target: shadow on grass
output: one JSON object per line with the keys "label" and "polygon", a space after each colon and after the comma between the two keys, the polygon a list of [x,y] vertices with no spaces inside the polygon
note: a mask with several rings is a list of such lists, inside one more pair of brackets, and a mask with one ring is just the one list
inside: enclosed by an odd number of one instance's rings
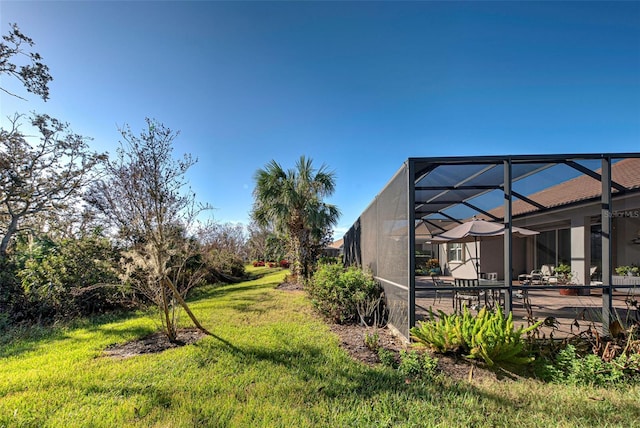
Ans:
{"label": "shadow on grass", "polygon": [[[65,326],[49,326],[29,325],[12,328],[0,335],[0,358],[6,358],[18,356],[35,350],[44,345],[51,345],[57,342],[77,343],[94,340],[93,338],[86,338],[74,337],[73,330],[85,330],[92,333],[102,333],[116,337],[129,336],[138,337],[148,335],[156,329],[141,325],[121,327],[121,322],[140,316],[139,311],[131,313],[119,313],[105,314],[86,319],[76,320]],[[117,324],[111,326],[108,324]]]}
{"label": "shadow on grass", "polygon": [[[524,411],[531,420],[547,420],[555,415],[555,421],[559,426],[568,423],[572,426],[625,426],[630,421],[640,421],[640,405],[637,401],[630,398],[627,403],[617,406],[601,397],[598,390],[603,388],[589,387],[585,385],[584,389],[588,391],[584,396],[577,397],[570,391],[556,399],[557,404],[538,405],[537,401],[542,397],[534,395],[528,395],[513,399],[491,392],[479,389],[472,385],[468,385],[472,393],[482,399],[494,402],[502,408],[511,408]],[[548,384],[548,388],[553,388],[553,384]],[[561,384],[557,388],[565,388]]]}
{"label": "shadow on grass", "polygon": [[44,343],[50,343],[53,341],[61,341],[69,338],[68,334],[60,330],[55,330],[52,328],[36,326],[26,328],[22,327],[13,328],[0,335],[0,358],[7,358],[21,355],[25,353],[33,351],[37,349]]}
{"label": "shadow on grass", "polygon": [[[406,389],[404,378],[397,372],[392,370],[376,369],[350,361],[348,357],[340,357],[329,355],[323,347],[312,344],[301,344],[289,349],[275,348],[247,345],[239,346],[222,337],[213,335],[217,341],[201,342],[194,345],[198,350],[194,358],[198,365],[204,367],[222,358],[227,358],[219,354],[221,342],[223,350],[229,352],[232,358],[237,360],[238,367],[245,368],[259,362],[268,362],[285,368],[288,372],[293,374],[306,384],[312,382],[318,386],[309,393],[315,394],[319,393],[328,398],[334,398],[347,395],[357,395],[366,397],[386,391],[396,391],[400,389]],[[282,337],[283,342],[287,341],[287,337]]]}
{"label": "shadow on grass", "polygon": [[[607,424],[623,424],[630,420],[640,420],[640,404],[636,403],[617,406],[589,397],[577,398],[569,392],[556,398],[557,404],[541,405],[536,395],[514,396],[504,396],[465,381],[455,381],[443,375],[410,381],[397,370],[381,367],[372,368],[332,354],[323,347],[312,343],[298,344],[294,348],[284,349],[280,345],[272,348],[250,345],[234,345],[228,339],[217,336],[218,344],[214,341],[197,345],[198,351],[194,357],[198,364],[203,367],[222,358],[229,358],[219,354],[220,350],[227,351],[241,370],[259,362],[268,362],[282,367],[309,387],[305,393],[309,395],[308,399],[312,401],[319,395],[330,401],[336,399],[357,397],[362,400],[368,400],[373,397],[395,395],[407,401],[407,408],[421,407],[419,403],[428,403],[443,408],[469,403],[469,409],[459,410],[466,414],[485,415],[487,408],[503,409],[514,415],[525,413],[528,421],[549,420],[551,411],[558,419],[570,424],[588,424],[595,421]],[[485,416],[484,423],[491,425],[503,423],[505,416],[498,413]],[[282,341],[284,348],[289,339],[283,336]],[[554,385],[545,386],[552,389]]]}
{"label": "shadow on grass", "polygon": [[[77,342],[85,339],[74,338],[69,330],[82,329],[96,333],[100,332],[106,335],[142,337],[158,330],[147,326],[120,327],[107,325],[126,321],[141,316],[140,310],[130,312],[117,312],[99,315],[94,317],[74,320],[63,326],[50,326],[28,325],[15,327],[0,333],[0,358],[7,358],[21,355],[36,350],[44,344],[50,345],[56,342],[68,341]],[[241,293],[237,298],[229,296],[245,290],[257,291],[273,289],[279,282],[275,281],[262,284],[242,283],[217,286],[209,286],[198,292],[194,297],[190,296],[189,301],[194,302],[209,299],[227,299],[231,308],[243,312],[264,313],[269,309],[254,307],[256,302],[264,302],[274,298],[266,293],[253,294]],[[146,315],[155,320],[156,315],[151,313],[154,309],[149,309]]]}

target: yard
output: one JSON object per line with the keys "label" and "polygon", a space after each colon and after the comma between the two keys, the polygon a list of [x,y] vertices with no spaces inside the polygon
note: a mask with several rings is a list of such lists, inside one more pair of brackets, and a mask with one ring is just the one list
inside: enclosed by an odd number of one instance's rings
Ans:
{"label": "yard", "polygon": [[[52,328],[31,328],[0,335],[0,426],[14,427],[137,426],[187,427],[198,426],[360,426],[364,427],[405,426],[634,426],[640,418],[640,386],[613,388],[594,388],[546,384],[533,379],[500,379],[494,376],[478,376],[471,380],[447,375],[426,379],[408,380],[397,371],[382,365],[365,364],[352,358],[341,345],[340,337],[316,315],[304,292],[278,289],[285,275],[280,269],[259,268],[254,272],[266,274],[260,278],[239,284],[208,288],[192,298],[190,305],[200,320],[216,336],[203,338],[189,345],[133,356],[111,356],[105,351],[155,332],[159,327],[153,314],[138,313],[133,315],[79,322],[71,326]],[[466,373],[468,366],[460,364],[460,370]]]}

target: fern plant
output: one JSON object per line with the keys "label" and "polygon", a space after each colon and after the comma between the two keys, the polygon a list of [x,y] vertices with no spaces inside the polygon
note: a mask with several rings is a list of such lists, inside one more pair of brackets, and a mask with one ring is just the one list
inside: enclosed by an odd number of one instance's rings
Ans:
{"label": "fern plant", "polygon": [[455,313],[450,315],[440,311],[437,319],[430,310],[430,319],[411,329],[411,335],[414,340],[439,352],[459,352],[470,358],[478,358],[484,360],[490,367],[498,364],[521,365],[533,361],[533,357],[525,356],[525,342],[523,335],[539,327],[541,322],[528,327],[521,326],[515,330],[511,312],[506,318],[499,307],[494,311],[483,308],[474,317],[466,307],[462,314]]}
{"label": "fern plant", "polygon": [[[450,316],[439,310],[437,318],[430,309],[430,321],[422,322],[417,326],[412,328],[410,332],[412,338],[418,342],[428,346],[437,352],[444,353],[457,350],[464,347],[465,343],[463,337],[463,328],[464,316],[459,316],[456,314]],[[465,313],[469,312],[465,308]]]}

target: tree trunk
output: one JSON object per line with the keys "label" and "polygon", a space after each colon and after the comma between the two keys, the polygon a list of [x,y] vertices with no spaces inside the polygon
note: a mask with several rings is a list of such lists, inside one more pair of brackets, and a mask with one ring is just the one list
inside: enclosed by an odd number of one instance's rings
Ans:
{"label": "tree trunk", "polygon": [[300,282],[300,278],[302,278],[303,269],[302,238],[303,240],[304,228],[297,228],[291,231],[290,235],[291,245],[291,251],[293,258],[291,265],[292,274],[296,277],[298,282]]}
{"label": "tree trunk", "polygon": [[210,332],[201,325],[184,300],[172,282],[168,278],[164,277],[163,280],[171,290],[174,296],[183,308],[190,318],[196,327],[205,334],[213,336]]}
{"label": "tree trunk", "polygon": [[167,292],[162,280],[160,283],[161,288],[162,308],[163,313],[165,320],[167,338],[172,342],[177,339],[177,330],[173,320],[170,315]]}
{"label": "tree trunk", "polygon": [[18,228],[18,216],[12,216],[9,225],[5,234],[0,244],[0,259],[6,258],[7,250],[11,239],[13,235],[17,232]]}

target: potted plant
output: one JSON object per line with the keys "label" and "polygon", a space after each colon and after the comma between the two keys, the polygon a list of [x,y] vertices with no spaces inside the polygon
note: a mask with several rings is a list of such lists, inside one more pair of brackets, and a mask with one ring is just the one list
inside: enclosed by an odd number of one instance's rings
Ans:
{"label": "potted plant", "polygon": [[616,274],[622,276],[638,276],[640,273],[640,269],[639,267],[635,265],[630,265],[632,266],[619,266],[615,268]]}
{"label": "potted plant", "polygon": [[631,266],[619,266],[615,268],[615,270],[616,274],[620,276],[627,276],[631,270]]}
{"label": "potted plant", "polygon": [[[569,284],[573,278],[573,274],[571,270],[571,266],[566,264],[561,264],[555,268],[555,274],[557,278],[557,284]],[[562,295],[578,295],[579,289],[574,289],[560,288],[559,292]]]}
{"label": "potted plant", "polygon": [[617,275],[613,275],[612,279],[614,285],[632,285],[636,286],[640,285],[640,281],[637,276],[640,276],[640,267],[635,264],[630,265],[624,265],[616,267],[615,271]]}
{"label": "potted plant", "polygon": [[428,273],[432,276],[436,276],[441,274],[441,269],[439,264],[439,260],[435,258],[431,258],[433,259],[429,259],[426,263],[426,269]]}

